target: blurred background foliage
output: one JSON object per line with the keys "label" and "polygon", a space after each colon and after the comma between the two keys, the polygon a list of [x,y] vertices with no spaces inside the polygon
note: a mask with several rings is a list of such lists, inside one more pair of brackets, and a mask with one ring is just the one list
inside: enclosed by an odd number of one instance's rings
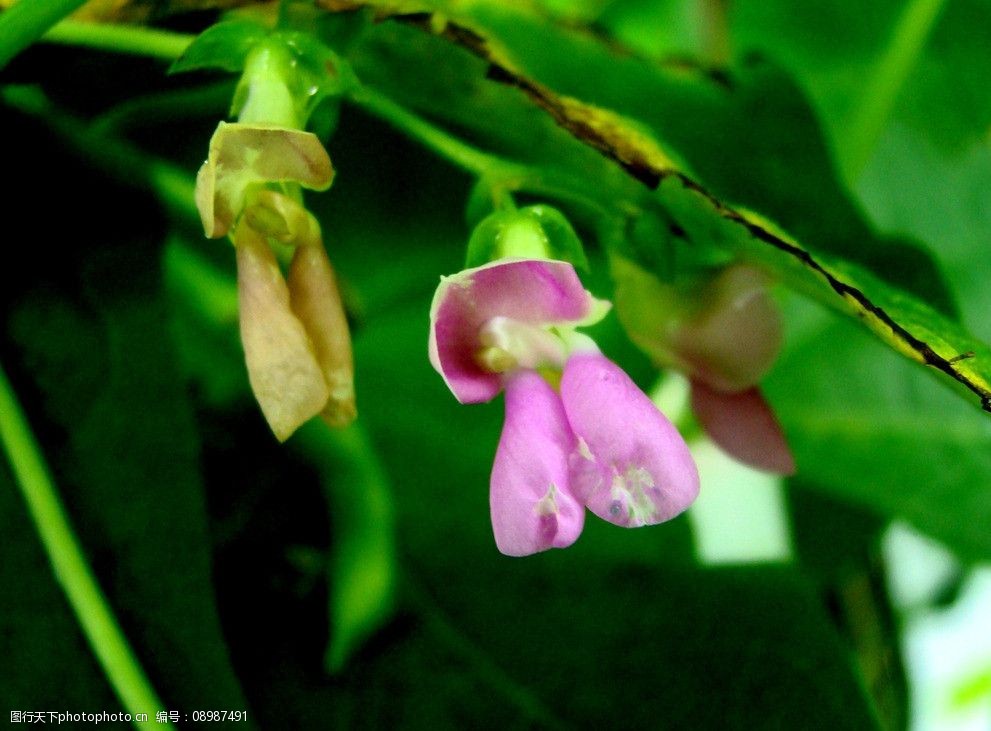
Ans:
{"label": "blurred background foliage", "polygon": [[[894,560],[880,548],[892,520],[907,523],[952,551],[951,567],[916,608],[955,602],[964,577],[991,559],[991,420],[970,402],[882,344],[864,328],[782,288],[788,331],[786,350],[764,385],[795,454],[800,473],[785,486],[716,463],[698,444],[704,491],[731,497],[666,525],[630,533],[593,520],[575,547],[517,561],[497,554],[489,527],[487,483],[502,416],[500,402],[465,409],[455,402],[426,360],[427,312],[439,276],[462,268],[472,178],[358,104],[327,110],[322,120],[338,179],[329,193],[309,197],[343,285],[353,326],[360,420],[341,433],[311,423],[284,447],[272,439],[249,393],[237,334],[233,260],[225,243],[206,242],[190,214],[191,176],[234,89],[227,77],[207,72],[168,77],[164,60],[44,42],[30,47],[0,72],[5,159],[14,162],[4,205],[11,227],[0,289],[5,320],[0,356],[108,602],[166,710],[248,710],[249,728],[906,728],[913,708],[904,666],[906,613],[891,601]],[[786,3],[775,0],[549,0],[533,5],[467,3],[452,7],[487,29],[519,68],[556,91],[607,107],[636,120],[716,195],[772,219],[817,254],[873,272],[884,288],[911,293],[988,341],[991,164],[991,3],[981,0]],[[350,60],[360,80],[475,145],[640,203],[648,193],[598,153],[575,142],[517,90],[485,79],[486,64],[442,38],[395,21],[356,29],[354,18],[314,14],[314,27]],[[53,575],[6,462],[0,469],[0,701],[11,710],[108,710],[120,707]],[[587,285],[605,296],[610,292],[600,216],[586,201],[563,200],[591,259]],[[598,342],[647,390],[658,375],[610,318],[599,327]],[[174,13],[176,3],[128,3],[171,32],[198,33],[220,17],[216,10]],[[662,187],[660,215],[697,222],[687,233],[702,248],[728,234]],[[963,706],[987,706],[988,647],[983,666],[959,668]],[[702,549],[715,524],[752,542],[715,563]],[[785,547],[767,560],[751,560],[767,540]],[[970,628],[983,648],[987,621]]]}

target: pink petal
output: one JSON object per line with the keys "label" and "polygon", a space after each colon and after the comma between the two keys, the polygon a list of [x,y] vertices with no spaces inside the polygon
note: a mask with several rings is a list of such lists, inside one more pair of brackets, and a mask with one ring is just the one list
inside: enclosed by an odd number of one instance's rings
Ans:
{"label": "pink petal", "polygon": [[491,518],[497,547],[502,553],[512,556],[528,555],[554,547],[562,548],[572,544],[582,531],[584,519],[584,507],[572,494],[569,485],[568,457],[575,445],[559,396],[537,372],[520,369],[509,378],[506,385],[506,416],[492,471],[490,489]]}
{"label": "pink petal", "polygon": [[780,311],[768,290],[769,278],[757,267],[741,264],[728,267],[707,286],[702,294],[705,305],[679,329],[674,339],[674,345],[680,359],[689,363],[692,376],[722,391],[740,391],[752,387],[770,369],[780,349],[783,329]]}
{"label": "pink petal", "polygon": [[569,359],[562,376],[561,395],[569,423],[578,441],[570,460],[573,491],[595,514],[618,525],[633,527],[666,521],[681,513],[694,501],[699,489],[698,473],[687,446],[677,430],[620,368],[599,353],[579,352]]}
{"label": "pink petal", "polygon": [[695,379],[692,383],[692,408],[700,424],[712,440],[729,455],[746,464],[765,471],[785,475],[795,474],[795,463],[783,433],[771,409],[757,388],[735,393],[721,393]]}
{"label": "pink petal", "polygon": [[502,389],[502,376],[483,369],[475,359],[480,348],[479,333],[483,325],[493,318],[499,316],[531,324],[547,324],[577,322],[587,317],[592,310],[593,299],[582,285],[572,265],[566,262],[530,259],[504,259],[479,267],[465,270],[442,280],[432,303],[429,348],[431,361],[461,404],[489,401]]}

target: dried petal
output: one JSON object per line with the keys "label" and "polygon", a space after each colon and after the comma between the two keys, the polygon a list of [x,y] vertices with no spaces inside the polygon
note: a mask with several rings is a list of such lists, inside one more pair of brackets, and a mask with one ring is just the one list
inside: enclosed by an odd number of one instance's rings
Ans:
{"label": "dried petal", "polygon": [[697,470],[686,444],[677,430],[620,368],[599,353],[580,352],[569,358],[561,382],[561,395],[568,421],[577,440],[577,446],[570,456],[572,490],[594,513],[615,524],[630,527],[659,523],[675,517],[689,506],[698,494],[699,482]]}
{"label": "dried petal", "polygon": [[317,360],[329,389],[329,397],[321,415],[332,426],[343,426],[351,422],[356,416],[351,339],[336,277],[318,234],[315,242],[297,245],[289,270],[288,282],[292,310],[302,323],[311,341]]}
{"label": "dried petal", "polygon": [[311,189],[322,190],[328,188],[333,178],[333,170],[326,150],[315,135],[299,130],[258,125],[230,124],[221,122],[211,140],[208,158],[198,173],[196,200],[206,235],[211,238],[222,236],[230,230],[244,206],[246,191],[251,184],[266,182],[296,182]]}
{"label": "dried petal", "polygon": [[506,416],[491,476],[490,495],[491,518],[497,547],[504,554],[514,556],[528,555],[554,547],[566,547],[575,541],[584,526],[584,507],[572,494],[569,485],[568,455],[573,451],[575,441],[568,425],[560,398],[541,376],[532,370],[519,370],[506,381]]}
{"label": "dried petal", "polygon": [[480,340],[480,331],[491,318],[502,317],[525,323],[546,325],[579,323],[594,311],[595,301],[583,287],[570,263],[530,259],[504,259],[442,279],[432,303],[429,348],[431,362],[461,403],[488,402],[502,389],[502,377],[482,367],[476,358],[483,345]]}
{"label": "dried petal", "polygon": [[795,463],[783,433],[771,409],[757,388],[730,394],[715,390],[695,379],[692,383],[692,408],[700,424],[712,440],[729,455],[742,462],[758,469],[783,475],[790,475],[795,473]]}
{"label": "dried petal", "polygon": [[273,254],[264,238],[247,226],[239,226],[235,235],[237,257],[240,330],[251,387],[267,421],[278,439],[283,442],[301,425],[323,409],[328,399],[329,389],[306,330],[291,310],[289,291]]}

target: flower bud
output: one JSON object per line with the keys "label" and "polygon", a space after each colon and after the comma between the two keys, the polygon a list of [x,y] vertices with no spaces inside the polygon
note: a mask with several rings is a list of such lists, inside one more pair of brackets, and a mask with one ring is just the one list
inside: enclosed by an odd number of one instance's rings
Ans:
{"label": "flower bud", "polygon": [[618,317],[632,340],[660,366],[673,366],[719,391],[736,392],[751,388],[769,370],[780,348],[782,336],[781,316],[768,290],[769,280],[761,270],[747,264],[734,264],[723,269],[704,285],[691,287],[664,283],[626,258],[614,257],[612,266],[616,287],[615,301]]}
{"label": "flower bud", "polygon": [[768,290],[769,278],[758,268],[738,263],[727,268],[709,282],[701,294],[701,306],[674,333],[673,346],[683,360],[692,365],[695,376],[716,389],[726,392],[742,391],[755,385],[771,367],[779,352],[782,340],[782,321],[780,313]]}

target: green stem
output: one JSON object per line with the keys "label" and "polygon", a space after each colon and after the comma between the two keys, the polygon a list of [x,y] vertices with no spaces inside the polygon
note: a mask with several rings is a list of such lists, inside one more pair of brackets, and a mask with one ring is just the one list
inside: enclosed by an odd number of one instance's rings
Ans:
{"label": "green stem", "polygon": [[0,69],[6,66],[8,62],[37,39],[55,24],[81,6],[86,0],[21,0],[0,15]]}
{"label": "green stem", "polygon": [[163,706],[147,679],[119,626],[82,552],[81,547],[73,532],[39,448],[4,371],[0,366],[0,440],[51,564],[56,578],[61,585],[84,633],[103,670],[126,710],[132,715],[149,714],[150,720],[146,722],[135,721],[135,727],[142,729],[174,728],[169,724],[157,723],[153,717]]}
{"label": "green stem", "polygon": [[463,142],[413,113],[374,89],[364,86],[351,93],[349,100],[369,113],[387,122],[400,131],[417,140],[437,154],[466,171],[489,181],[494,189],[508,191],[525,191],[558,199],[583,207],[596,216],[614,216],[615,212],[609,205],[584,193],[589,187],[581,181],[553,171],[539,169],[513,162],[479,150]]}
{"label": "green stem", "polygon": [[46,32],[40,40],[50,43],[84,47],[124,54],[147,56],[171,61],[181,56],[194,39],[193,35],[184,34],[132,25],[120,25],[64,20]]}
{"label": "green stem", "polygon": [[430,149],[459,167],[480,177],[489,177],[493,179],[501,179],[525,176],[528,169],[480,151],[443,131],[409,111],[389,98],[367,87],[362,87],[352,93],[350,100],[370,113],[388,122],[393,126],[418,140]]}
{"label": "green stem", "polygon": [[238,122],[246,124],[262,124],[297,129],[303,126],[289,82],[294,75],[295,61],[286,47],[280,42],[263,42],[255,45],[247,57],[239,88],[245,92],[245,99],[238,116]]}
{"label": "green stem", "polygon": [[867,164],[882,134],[902,88],[915,65],[946,0],[910,0],[896,24],[888,44],[864,90],[858,111],[850,123],[845,145],[841,151],[841,166],[849,182],[854,183]]}

